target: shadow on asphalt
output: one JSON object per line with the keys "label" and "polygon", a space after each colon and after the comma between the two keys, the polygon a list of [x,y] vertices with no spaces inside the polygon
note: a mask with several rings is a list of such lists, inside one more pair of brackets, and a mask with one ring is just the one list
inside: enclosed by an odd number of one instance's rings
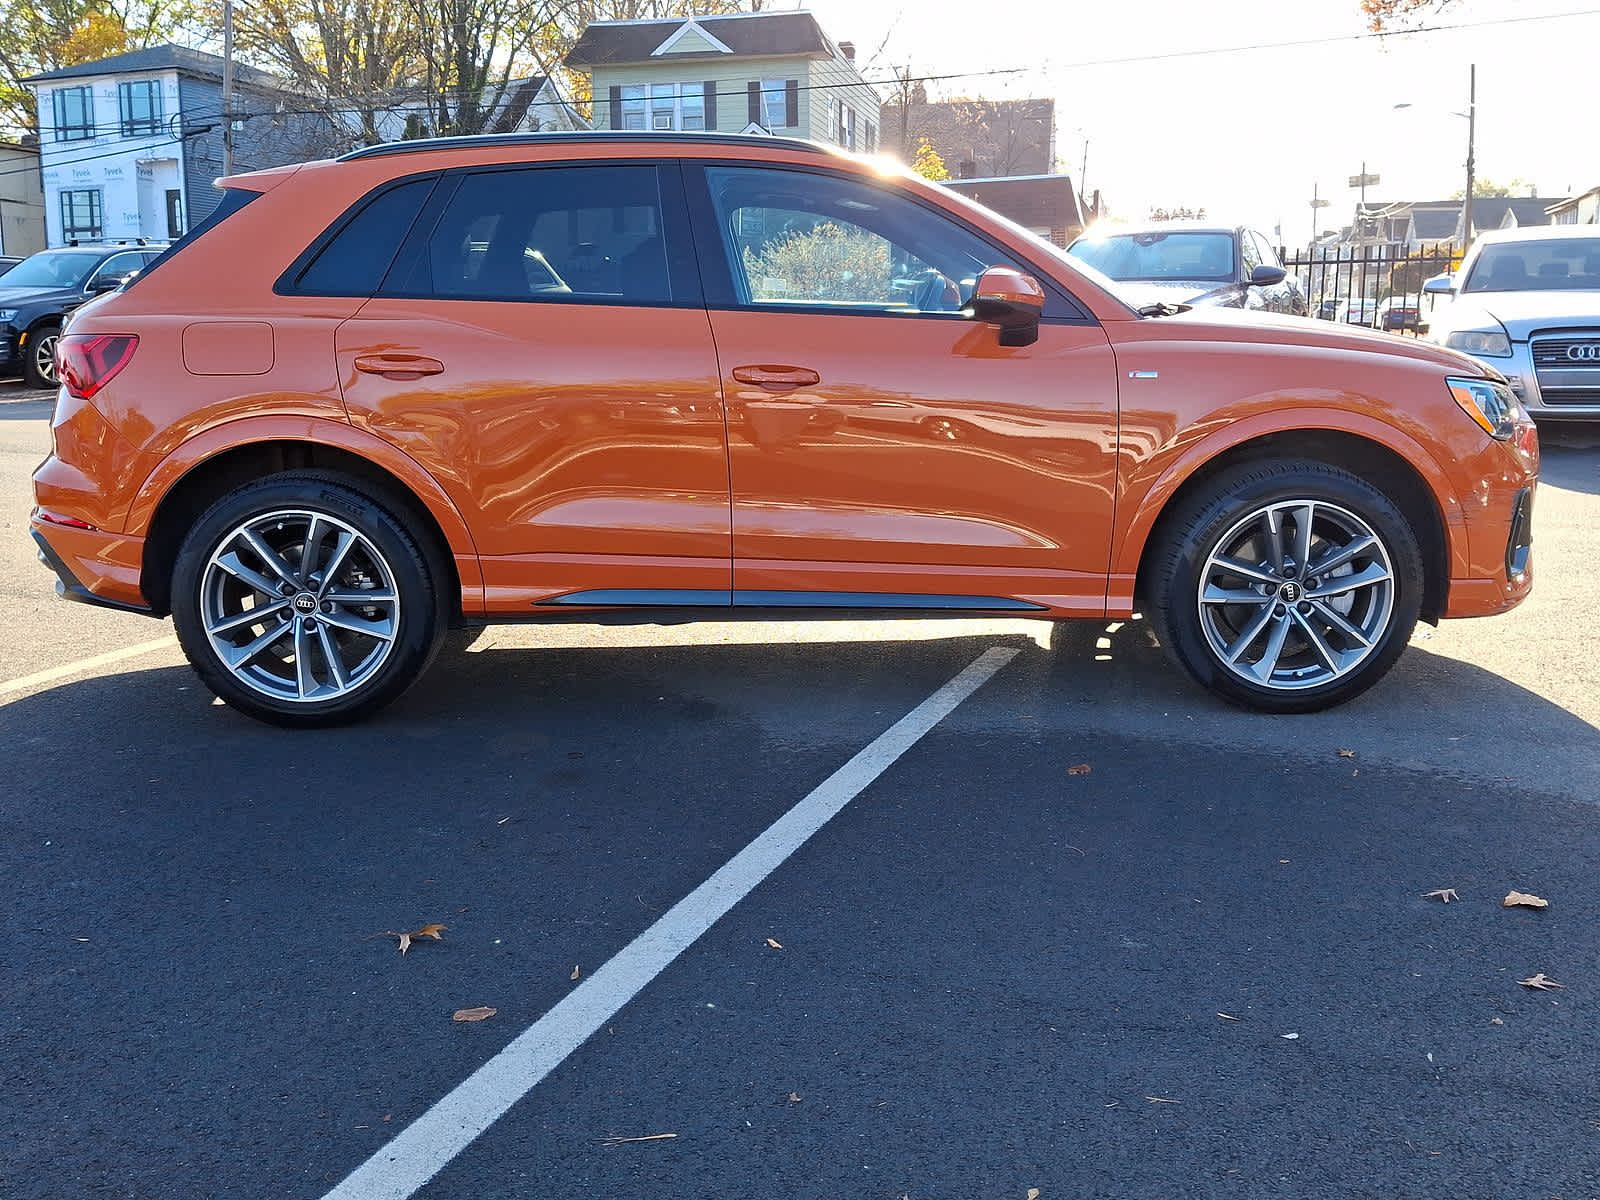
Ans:
{"label": "shadow on asphalt", "polygon": [[[1593,448],[1555,443],[1542,446],[1540,473],[1541,483],[1570,491],[1600,494],[1600,454]],[[1595,432],[1600,435],[1600,427]]]}

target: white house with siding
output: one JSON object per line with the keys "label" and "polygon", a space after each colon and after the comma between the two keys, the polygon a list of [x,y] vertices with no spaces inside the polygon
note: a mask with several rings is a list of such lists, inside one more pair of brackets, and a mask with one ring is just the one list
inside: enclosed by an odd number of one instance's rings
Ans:
{"label": "white house with siding", "polygon": [[761,133],[818,140],[864,153],[879,149],[880,99],[857,71],[851,42],[833,42],[811,13],[801,10],[655,20],[591,22],[564,61],[568,67],[591,75],[595,129],[655,131],[674,130]]}

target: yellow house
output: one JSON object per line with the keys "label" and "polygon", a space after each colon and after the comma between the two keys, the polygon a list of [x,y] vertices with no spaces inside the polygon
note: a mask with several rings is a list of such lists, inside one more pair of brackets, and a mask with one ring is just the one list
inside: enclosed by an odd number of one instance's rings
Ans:
{"label": "yellow house", "polygon": [[879,142],[880,100],[856,69],[852,43],[832,41],[808,11],[784,11],[660,20],[590,22],[564,63],[591,76],[594,101],[593,126],[598,130],[746,132],[808,138],[863,152],[876,151]]}

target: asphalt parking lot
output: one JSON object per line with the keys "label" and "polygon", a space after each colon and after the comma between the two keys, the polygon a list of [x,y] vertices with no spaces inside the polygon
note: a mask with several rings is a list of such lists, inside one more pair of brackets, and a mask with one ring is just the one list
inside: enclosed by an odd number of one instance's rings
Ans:
{"label": "asphalt parking lot", "polygon": [[[426,680],[374,723],[342,731],[284,734],[213,705],[172,644],[170,625],[58,602],[26,539],[27,476],[48,445],[48,402],[0,384],[0,638],[1,873],[10,910],[0,1084],[0,1196],[359,1198],[997,1197],[1340,1196],[1600,1197],[1600,894],[1600,650],[1593,600],[1600,503],[1600,431],[1550,431],[1536,516],[1536,592],[1513,614],[1424,631],[1384,684],[1335,713],[1275,720],[1223,708],[1169,668],[1142,621],[1050,627],[1019,622],[508,628],[454,637]],[[448,928],[400,955],[394,936],[431,922]],[[1548,898],[1546,911],[1501,907],[1512,888]],[[458,1023],[451,1014],[482,1005],[493,1018]],[[1560,989],[1519,986],[1540,972]]]}

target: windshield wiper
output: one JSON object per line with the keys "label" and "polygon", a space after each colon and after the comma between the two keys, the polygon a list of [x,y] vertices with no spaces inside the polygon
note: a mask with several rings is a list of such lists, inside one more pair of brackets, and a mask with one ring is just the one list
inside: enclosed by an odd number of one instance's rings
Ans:
{"label": "windshield wiper", "polygon": [[1193,305],[1164,302],[1157,302],[1136,308],[1137,315],[1147,317],[1158,317],[1178,315],[1192,309]]}

